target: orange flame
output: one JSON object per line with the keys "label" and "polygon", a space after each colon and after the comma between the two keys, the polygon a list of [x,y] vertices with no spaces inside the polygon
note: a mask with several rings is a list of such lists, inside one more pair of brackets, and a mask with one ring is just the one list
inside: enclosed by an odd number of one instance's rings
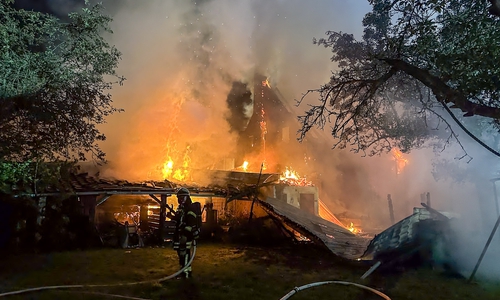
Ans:
{"label": "orange flame", "polygon": [[351,222],[350,221],[350,225],[348,229],[348,230],[355,234],[361,233],[361,229],[355,227],[353,223]]}
{"label": "orange flame", "polygon": [[266,139],[267,131],[267,124],[265,120],[265,112],[263,107],[261,107],[261,121],[259,122],[261,131],[262,148],[262,152],[265,154]]}
{"label": "orange flame", "polygon": [[404,168],[407,164],[409,162],[408,159],[404,158],[402,153],[399,149],[395,148],[394,148],[390,151],[392,151],[393,158],[396,162],[396,173],[400,175]]}
{"label": "orange flame", "polygon": [[313,184],[305,178],[301,178],[299,174],[291,168],[287,167],[286,168],[286,172],[285,170],[281,176],[280,174],[280,183],[284,183],[289,185],[304,186],[312,186]]}
{"label": "orange flame", "polygon": [[261,138],[262,142],[261,149],[261,156],[263,157],[262,168],[264,170],[268,169],[267,168],[266,149],[266,142],[267,128],[267,124],[265,120],[265,113],[263,105],[261,108],[261,121],[259,122],[261,131]]}
{"label": "orange flame", "polygon": [[262,81],[262,86],[265,87],[271,88],[268,78],[265,79],[267,80]]}
{"label": "orange flame", "polygon": [[189,167],[191,160],[190,155],[190,146],[188,145],[183,152],[178,147],[177,137],[179,132],[179,129],[177,125],[181,109],[185,99],[184,97],[179,97],[173,100],[171,112],[172,114],[171,120],[168,124],[168,128],[166,132],[166,159],[161,170],[164,179],[167,180],[174,179],[182,181],[189,179]]}
{"label": "orange flame", "polygon": [[163,177],[165,179],[167,179],[171,177],[173,169],[173,162],[170,157],[169,157],[167,161],[164,163],[162,171]]}
{"label": "orange flame", "polygon": [[190,178],[190,173],[189,168],[191,160],[189,155],[190,151],[190,147],[188,145],[182,158],[182,166],[178,168],[175,168],[175,164],[170,155],[165,163],[164,163],[162,171],[163,179],[175,179],[179,181],[184,181]]}
{"label": "orange flame", "polygon": [[244,161],[243,165],[240,167],[246,172],[248,169],[249,162],[248,161]]}

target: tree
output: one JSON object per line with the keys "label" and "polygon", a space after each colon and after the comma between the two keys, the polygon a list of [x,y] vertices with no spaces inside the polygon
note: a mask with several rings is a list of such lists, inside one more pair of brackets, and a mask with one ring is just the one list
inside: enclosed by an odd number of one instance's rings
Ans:
{"label": "tree", "polygon": [[496,16],[500,16],[500,0],[490,0],[488,1],[492,4],[491,5],[489,8],[489,13]]}
{"label": "tree", "polygon": [[114,46],[110,46],[100,34],[111,31],[108,26],[112,18],[101,14],[102,5],[87,5],[79,12],[70,13],[67,22],[62,22],[53,16],[43,13],[14,9],[11,0],[1,0],[0,5],[0,101],[0,161],[85,160],[88,152],[94,159],[103,160],[104,154],[96,143],[105,140],[105,136],[95,127],[105,121],[105,117],[120,110],[112,106],[111,96],[107,91],[116,83],[121,83],[125,79],[118,76],[115,71],[121,54]]}
{"label": "tree", "polygon": [[[15,221],[12,230],[17,230],[19,221],[24,220],[26,227],[25,241],[32,247],[40,235],[45,238],[55,236],[58,241],[71,229],[66,226],[70,217],[62,208],[68,206],[79,210],[78,202],[66,201],[71,191],[68,182],[70,172],[74,171],[74,162],[87,159],[89,153],[94,160],[104,161],[104,155],[97,143],[106,137],[97,129],[97,125],[103,123],[107,116],[120,110],[114,107],[108,90],[116,83],[121,84],[124,79],[115,73],[120,57],[119,51],[107,43],[101,34],[111,32],[108,26],[112,18],[101,14],[102,5],[91,6],[87,4],[80,12],[71,13],[62,21],[51,15],[14,8],[12,0],[0,0],[0,201],[15,210],[9,218]],[[41,197],[46,192],[60,191],[59,197]],[[39,215],[46,217],[41,223],[37,223]],[[47,220],[60,220],[47,226]],[[42,209],[46,204],[50,201],[49,210]],[[55,225],[60,227],[44,229]]]}
{"label": "tree", "polygon": [[[372,155],[396,146],[405,151],[421,146],[435,131],[431,130],[443,122],[449,126],[445,111],[466,130],[459,118],[453,112],[461,111],[464,117],[476,115],[487,117],[497,133],[500,128],[500,30],[500,20],[488,12],[488,2],[479,0],[369,0],[373,8],[363,19],[364,33],[361,41],[355,40],[353,35],[340,32],[327,32],[328,37],[313,41],[317,44],[330,48],[334,54],[331,60],[337,64],[338,70],[333,72],[329,82],[317,89],[308,91],[299,102],[303,101],[308,94],[319,93],[319,104],[311,104],[309,110],[299,117],[302,125],[299,140],[303,139],[308,131],[315,126],[324,127],[330,120],[332,124],[332,135],[338,140],[334,147],[349,147],[356,152],[361,151]],[[448,138],[458,138],[451,129]]]}

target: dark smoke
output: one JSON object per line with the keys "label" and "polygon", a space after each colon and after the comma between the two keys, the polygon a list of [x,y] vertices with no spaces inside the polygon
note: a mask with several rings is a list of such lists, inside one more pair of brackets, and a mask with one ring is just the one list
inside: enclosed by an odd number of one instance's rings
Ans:
{"label": "dark smoke", "polygon": [[244,131],[249,121],[251,114],[247,113],[252,103],[252,94],[248,87],[246,83],[236,81],[232,83],[232,87],[227,97],[226,102],[229,110],[226,115],[226,119],[230,126],[232,132],[240,132]]}

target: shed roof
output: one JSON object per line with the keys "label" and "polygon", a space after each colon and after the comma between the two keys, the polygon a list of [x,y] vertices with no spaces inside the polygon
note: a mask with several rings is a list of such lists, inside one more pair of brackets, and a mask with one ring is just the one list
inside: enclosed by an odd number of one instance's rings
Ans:
{"label": "shed roof", "polygon": [[299,232],[316,241],[324,244],[334,254],[347,259],[356,259],[361,257],[369,243],[369,239],[353,234],[347,229],[308,212],[304,211],[278,199],[272,198],[268,198],[264,201],[259,201],[259,204],[270,214],[280,219],[288,225]]}
{"label": "shed roof", "polygon": [[430,220],[439,221],[437,220],[446,221],[452,216],[455,216],[446,212],[439,212],[430,208],[424,208],[414,207],[413,214],[403,219],[385,230],[373,238],[362,257],[363,260],[371,260],[383,254],[390,254],[399,249],[401,251],[406,251],[414,249],[421,241],[417,240],[419,232],[418,229],[418,224],[423,221]]}

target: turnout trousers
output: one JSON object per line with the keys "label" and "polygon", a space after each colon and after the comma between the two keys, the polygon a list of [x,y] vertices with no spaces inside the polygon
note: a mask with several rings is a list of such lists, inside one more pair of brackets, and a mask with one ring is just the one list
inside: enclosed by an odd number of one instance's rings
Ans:
{"label": "turnout trousers", "polygon": [[[191,249],[193,242],[186,237],[181,235],[178,240],[174,242],[174,248],[177,252],[181,269],[185,267],[190,260],[191,258]],[[190,266],[184,270],[184,277],[188,278],[192,276],[192,267]]]}

